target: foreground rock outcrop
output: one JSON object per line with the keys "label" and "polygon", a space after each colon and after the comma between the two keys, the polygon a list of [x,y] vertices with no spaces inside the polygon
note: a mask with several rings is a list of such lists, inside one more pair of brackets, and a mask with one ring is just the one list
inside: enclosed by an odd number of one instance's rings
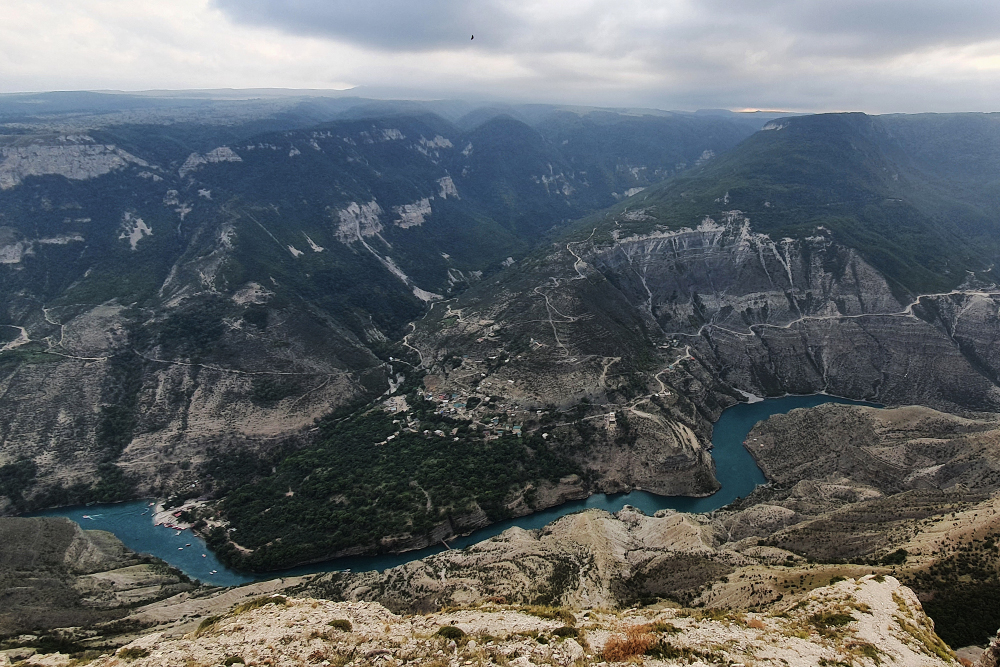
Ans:
{"label": "foreground rock outcrop", "polygon": [[994,638],[983,654],[979,661],[976,663],[976,667],[997,667],[1000,663],[1000,631],[998,631],[996,638]]}
{"label": "foreground rock outcrop", "polygon": [[[280,596],[258,598],[202,623],[199,629],[181,638],[168,638],[153,632],[91,663],[96,667],[130,664],[140,667],[212,665],[404,665],[546,665],[581,666],[629,661],[640,664],[747,664],[801,667],[827,664],[932,666],[950,664],[954,655],[940,639],[912,593],[891,577],[868,577],[819,588],[765,612],[737,613],[714,610],[663,609],[631,610],[619,613],[598,609],[515,607],[497,604],[414,616],[398,616],[376,603],[332,602],[308,598],[290,599]],[[58,656],[34,657],[34,664],[58,664]]]}
{"label": "foreground rock outcrop", "polygon": [[787,555],[762,553],[759,559],[734,553],[721,555],[716,552],[715,529],[704,516],[663,512],[652,518],[628,506],[614,516],[602,510],[590,510],[566,516],[535,532],[513,527],[498,536],[461,550],[450,550],[385,571],[350,574],[333,573],[316,578],[306,589],[326,597],[377,601],[395,610],[426,611],[445,605],[479,604],[489,599],[503,599],[512,603],[566,605],[576,607],[629,605],[639,599],[659,596],[691,600],[701,586],[733,570],[732,562],[778,561]]}
{"label": "foreground rock outcrop", "polygon": [[[978,498],[934,491],[917,491],[885,496],[863,485],[806,481],[781,497],[746,507],[699,515],[663,510],[650,517],[630,506],[612,515],[602,510],[589,510],[566,516],[539,530],[509,529],[496,537],[459,550],[450,550],[381,572],[328,573],[311,578],[301,590],[317,596],[335,599],[376,601],[396,611],[424,612],[446,606],[479,604],[494,598],[517,604],[620,607],[666,599],[694,606],[752,609],[772,604],[798,591],[821,586],[838,577],[899,571],[933,586],[939,600],[947,596],[949,566],[936,564],[971,558],[962,550],[976,550],[985,539],[1000,534],[1000,496]],[[949,612],[949,627],[965,624],[969,612]],[[983,568],[994,567],[992,552],[984,554]]]}

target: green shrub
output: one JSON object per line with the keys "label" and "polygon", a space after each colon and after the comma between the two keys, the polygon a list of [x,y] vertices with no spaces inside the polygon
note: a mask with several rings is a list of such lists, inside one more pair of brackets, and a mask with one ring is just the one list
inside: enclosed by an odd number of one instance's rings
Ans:
{"label": "green shrub", "polygon": [[330,621],[329,621],[328,625],[333,628],[345,632],[352,632],[352,625],[350,621],[346,619],[335,619]]}
{"label": "green shrub", "polygon": [[197,635],[202,633],[206,631],[210,628],[220,620],[221,620],[222,616],[215,615],[205,618],[200,624],[195,634]]}
{"label": "green shrub", "polygon": [[252,304],[245,309],[242,316],[245,321],[261,330],[266,329],[268,322],[268,312],[265,306],[257,304]]}
{"label": "green shrub", "polygon": [[667,641],[662,640],[656,642],[646,649],[644,655],[664,660],[675,660],[686,656],[684,650],[676,647]]}
{"label": "green shrub", "polygon": [[733,613],[728,609],[712,607],[695,611],[693,616],[698,620],[727,621],[732,619]]}
{"label": "green shrub", "polygon": [[668,622],[662,621],[657,621],[649,625],[649,632],[666,633],[679,633],[680,629]]}
{"label": "green shrub", "polygon": [[849,614],[834,612],[820,612],[809,617],[809,623],[818,628],[842,627],[856,620],[854,617]]}
{"label": "green shrub", "polygon": [[271,604],[279,604],[283,605],[287,603],[287,597],[279,595],[272,595],[253,599],[236,606],[233,610],[233,615],[237,615]]}
{"label": "green shrub", "polygon": [[270,405],[296,394],[301,390],[299,379],[280,376],[262,375],[253,378],[251,388],[251,399],[259,404]]}
{"label": "green shrub", "polygon": [[872,660],[877,664],[881,664],[881,652],[875,645],[865,642],[860,642],[849,647],[855,653],[859,655]]}
{"label": "green shrub", "polygon": [[139,647],[127,647],[119,650],[117,654],[121,658],[130,661],[146,657],[150,654],[147,649]]}
{"label": "green shrub", "polygon": [[7,496],[15,506],[23,502],[23,497],[26,491],[30,489],[34,482],[37,470],[36,464],[31,459],[20,459],[15,462],[0,466],[0,496]]}
{"label": "green shrub", "polygon": [[541,605],[531,605],[531,606],[520,607],[520,611],[543,619],[552,620],[561,620],[567,625],[572,626],[576,624],[577,620],[575,616],[569,611],[560,608]]}
{"label": "green shrub", "polygon": [[900,548],[882,558],[882,564],[887,565],[900,565],[905,563],[909,554],[907,550]]}

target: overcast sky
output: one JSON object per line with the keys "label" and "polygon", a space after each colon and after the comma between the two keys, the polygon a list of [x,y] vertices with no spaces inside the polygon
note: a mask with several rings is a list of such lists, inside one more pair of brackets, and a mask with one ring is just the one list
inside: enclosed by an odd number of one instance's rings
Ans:
{"label": "overcast sky", "polygon": [[0,92],[88,89],[307,88],[386,87],[425,90],[429,96],[490,97],[511,100],[683,109],[712,108],[890,112],[1000,110],[1000,1],[965,0],[0,0]]}

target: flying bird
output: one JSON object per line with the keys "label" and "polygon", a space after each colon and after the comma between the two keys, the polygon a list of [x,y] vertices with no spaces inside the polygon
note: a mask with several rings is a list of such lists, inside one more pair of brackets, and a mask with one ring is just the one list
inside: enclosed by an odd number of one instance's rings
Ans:
{"label": "flying bird", "polygon": [[474,33],[471,37],[470,41],[473,40],[474,40]]}

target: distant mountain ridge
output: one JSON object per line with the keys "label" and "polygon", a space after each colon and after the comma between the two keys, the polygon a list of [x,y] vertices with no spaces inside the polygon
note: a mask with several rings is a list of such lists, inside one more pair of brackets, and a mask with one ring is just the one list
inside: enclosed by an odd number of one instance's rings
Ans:
{"label": "distant mountain ridge", "polygon": [[[643,490],[664,494],[706,495],[718,488],[708,444],[711,425],[725,408],[749,396],[824,393],[892,405],[916,403],[954,411],[1000,411],[1000,353],[995,334],[1000,326],[1000,289],[992,285],[990,231],[987,184],[969,196],[942,189],[929,139],[944,147],[937,117],[876,118],[847,114],[779,119],[732,150],[561,229],[531,254],[497,274],[486,276],[453,299],[432,305],[405,339],[425,376],[421,387],[403,387],[409,403],[407,427],[390,419],[353,441],[372,440],[367,449],[336,448],[347,433],[364,432],[360,421],[340,420],[311,454],[258,464],[251,475],[227,476],[227,498],[215,507],[244,537],[232,540],[220,531],[213,540],[238,565],[264,569],[299,558],[317,559],[348,543],[368,542],[375,551],[400,539],[422,547],[425,542],[566,497],[549,491],[574,473],[573,494]],[[429,471],[411,464],[409,438],[456,437],[459,445],[438,445],[451,466],[470,469],[454,489],[487,467],[492,440],[516,426],[526,447],[555,462],[534,481],[515,479],[505,500],[473,490],[436,504],[448,494],[436,491],[428,501],[405,486]],[[363,538],[348,521],[294,520],[312,500],[318,516],[384,512],[390,501],[414,518],[376,538],[369,529],[387,522],[366,521]],[[347,457],[380,457],[401,448],[391,459],[398,472],[362,480],[341,470]],[[968,116],[949,120],[951,134],[971,133],[989,156],[993,117]],[[359,490],[348,500],[323,501],[334,479]],[[528,453],[511,471],[522,472],[536,461]],[[381,500],[354,511],[350,504],[371,496]],[[948,210],[965,210],[968,215],[947,217]]]}
{"label": "distant mountain ridge", "polygon": [[[968,298],[991,285],[1000,221],[992,205],[996,188],[988,165],[998,166],[1000,115],[870,117],[860,114],[832,114],[775,120],[733,150],[573,225],[562,238],[496,280],[476,286],[451,307],[504,325],[503,345],[527,337],[546,344],[521,362],[529,376],[551,355],[599,359],[616,355],[614,349],[631,349],[634,361],[646,355],[648,369],[656,368],[657,346],[673,341],[705,349],[730,373],[756,339],[844,318],[844,325],[864,326],[867,318],[900,314],[939,333],[927,332],[925,340],[957,333],[930,300],[908,307],[919,294],[939,294],[936,300]],[[811,341],[804,343],[811,357],[804,365],[775,359],[766,368],[742,369],[737,387],[763,393],[816,391],[824,384],[780,380],[802,367],[816,369],[820,377],[831,357],[816,358]],[[953,401],[985,408],[993,402],[993,353],[978,343],[949,340],[941,343],[968,357],[962,364],[972,378],[988,382],[977,400],[949,389]],[[482,335],[475,326],[432,334],[426,345],[458,351]],[[553,394],[567,400],[591,393],[579,379]],[[880,389],[841,388],[841,393],[857,398],[885,396],[886,382]],[[609,323],[603,314],[615,311],[625,314]],[[433,317],[426,319],[428,332],[437,326]]]}
{"label": "distant mountain ridge", "polygon": [[644,195],[630,207],[643,210],[644,220],[620,220],[624,231],[640,233],[655,226],[694,227],[706,216],[717,217],[727,210],[737,210],[749,217],[756,232],[768,233],[777,240],[785,236],[801,238],[815,234],[818,227],[831,231],[843,245],[857,248],[898,287],[911,293],[955,287],[965,279],[965,270],[987,270],[997,249],[994,239],[997,186],[989,170],[998,163],[1000,116],[992,114],[934,115],[870,117],[862,114],[830,114],[776,120],[722,158]]}
{"label": "distant mountain ridge", "polygon": [[[435,104],[293,97],[252,100],[159,99],[139,96],[59,93],[0,97],[0,357],[4,401],[0,405],[0,463],[13,481],[0,490],[12,510],[34,505],[126,497],[136,492],[159,493],[205,483],[194,468],[210,445],[224,451],[302,445],[313,420],[338,407],[383,393],[401,372],[388,366],[391,346],[432,301],[448,297],[524,256],[541,238],[575,219],[735,145],[753,130],[745,122],[683,114],[640,116],[610,112],[564,112],[554,107],[534,108],[535,127],[500,114],[465,130],[426,110]],[[629,141],[608,143],[603,138],[610,130]]]}

